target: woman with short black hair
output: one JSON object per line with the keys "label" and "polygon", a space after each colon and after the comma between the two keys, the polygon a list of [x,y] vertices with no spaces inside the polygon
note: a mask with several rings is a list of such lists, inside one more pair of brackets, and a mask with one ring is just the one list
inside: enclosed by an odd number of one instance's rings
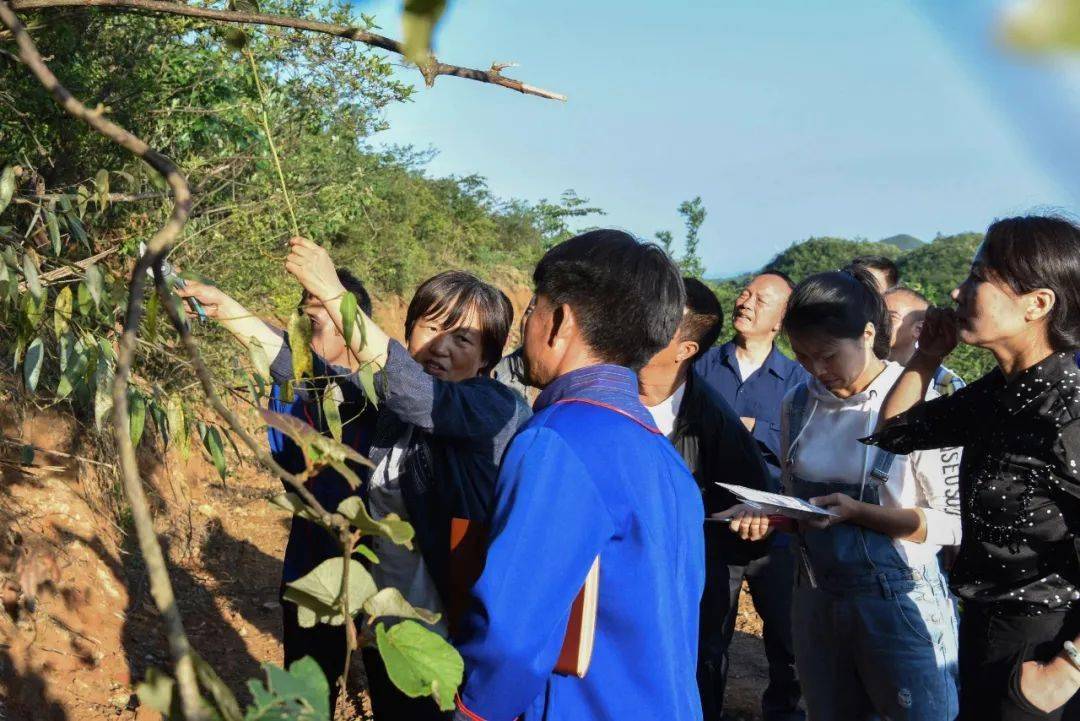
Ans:
{"label": "woman with short black hair", "polygon": [[[1080,391],[1075,352],[1080,346],[1080,227],[1062,217],[1027,216],[992,223],[973,260],[968,278],[952,293],[956,310],[930,309],[920,334],[918,350],[883,407],[884,426],[868,441],[896,453],[937,446],[963,446],[960,485],[964,531],[960,554],[951,572],[951,586],[963,603],[960,636],[961,718],[965,721],[1022,721],[1038,719],[1080,718],[1080,709],[1067,702],[1080,687],[1080,656],[1073,645],[1080,633]],[[951,396],[922,403],[922,395],[938,365],[960,341],[992,352],[998,367]]]}
{"label": "woman with short black hair", "polygon": [[[376,519],[395,513],[415,529],[413,550],[379,537],[369,540],[380,562],[370,568],[379,588],[396,587],[411,604],[443,615],[433,630],[449,638],[446,613],[458,599],[451,592],[450,551],[452,518],[464,518],[480,525],[488,525],[499,465],[506,446],[530,413],[520,394],[487,376],[502,355],[514,310],[504,292],[464,271],[445,271],[422,283],[409,305],[405,323],[406,346],[394,341],[362,310],[357,311],[357,327],[341,366],[331,366],[316,358],[316,366],[336,379],[347,403],[363,399],[361,368],[374,367],[374,385],[380,410],[371,436],[369,458],[375,466],[365,484],[367,509]],[[273,359],[271,373],[281,383],[294,379],[288,340],[210,285],[190,284],[181,294],[195,298],[243,343],[256,339]],[[341,306],[346,291],[326,250],[303,238],[293,238],[286,266],[339,330],[344,327]],[[376,718],[420,720],[449,718],[428,698],[410,699],[392,684],[379,654],[366,648],[363,654],[373,708]]]}

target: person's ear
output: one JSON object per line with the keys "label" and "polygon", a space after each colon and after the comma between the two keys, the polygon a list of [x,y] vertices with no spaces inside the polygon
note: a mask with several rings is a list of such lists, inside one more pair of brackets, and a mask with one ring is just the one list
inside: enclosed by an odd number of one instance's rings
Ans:
{"label": "person's ear", "polygon": [[568,341],[573,336],[577,329],[576,317],[572,309],[569,305],[565,303],[554,308],[552,314],[552,319],[551,328],[549,334],[549,345],[553,345],[559,341]]}
{"label": "person's ear", "polygon": [[698,341],[687,340],[678,342],[678,348],[675,359],[678,363],[692,358],[697,354],[700,347]]}
{"label": "person's ear", "polygon": [[1056,302],[1056,296],[1053,290],[1040,288],[1026,294],[1028,300],[1025,312],[1025,320],[1031,322],[1035,322],[1047,317],[1053,308]]}
{"label": "person's ear", "polygon": [[920,337],[924,322],[923,320],[919,320],[913,324],[912,329],[912,336],[916,341]]}
{"label": "person's ear", "polygon": [[865,327],[863,337],[865,347],[872,351],[873,349],[877,331],[876,327],[873,322],[868,322]]}

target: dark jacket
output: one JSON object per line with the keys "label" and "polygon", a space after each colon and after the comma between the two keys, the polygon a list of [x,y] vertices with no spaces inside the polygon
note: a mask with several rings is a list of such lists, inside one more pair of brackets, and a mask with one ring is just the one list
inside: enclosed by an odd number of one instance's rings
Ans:
{"label": "dark jacket", "polygon": [[[375,386],[379,399],[378,417],[370,444],[369,459],[377,466],[410,425],[414,428],[404,455],[400,484],[409,522],[415,530],[415,546],[420,550],[427,568],[444,602],[448,597],[450,522],[453,517],[467,518],[488,526],[499,465],[507,445],[531,413],[518,393],[491,378],[479,377],[459,382],[442,381],[426,373],[401,344],[391,340],[385,367],[375,374]],[[328,374],[337,376],[347,405],[365,403],[359,375],[330,365]],[[270,368],[277,383],[292,377],[291,355],[287,340]]]}
{"label": "dark jacket", "polygon": [[[723,511],[739,502],[734,495],[716,484],[722,482],[745,486],[760,490],[768,490],[770,474],[757,443],[730,405],[692,369],[687,378],[684,395],[669,438],[686,463],[702,492],[706,516]],[[726,523],[706,520],[705,527],[707,558],[719,558],[729,565],[743,565],[767,553],[770,543],[742,541],[731,531]]]}

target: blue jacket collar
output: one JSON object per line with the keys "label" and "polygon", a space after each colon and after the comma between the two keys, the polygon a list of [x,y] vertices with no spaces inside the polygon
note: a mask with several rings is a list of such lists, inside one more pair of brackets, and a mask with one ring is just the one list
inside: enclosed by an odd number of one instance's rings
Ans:
{"label": "blue jacket collar", "polygon": [[[790,372],[790,366],[792,362],[779,351],[774,343],[761,368],[772,373],[782,380],[786,380]],[[722,346],[723,359],[728,366],[737,372],[739,367],[735,352],[735,341],[731,340]],[[740,379],[745,382],[746,378]]]}
{"label": "blue jacket collar", "polygon": [[659,433],[651,414],[640,401],[636,375],[626,367],[608,364],[601,364],[577,369],[558,377],[543,390],[534,403],[534,411],[538,412],[549,406],[559,403],[577,401],[608,408],[630,418],[654,433]]}

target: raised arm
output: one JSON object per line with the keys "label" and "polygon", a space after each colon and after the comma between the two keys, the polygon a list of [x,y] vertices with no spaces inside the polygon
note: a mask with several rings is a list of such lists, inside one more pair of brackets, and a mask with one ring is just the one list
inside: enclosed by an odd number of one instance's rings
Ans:
{"label": "raised arm", "polygon": [[283,343],[282,333],[251,313],[237,301],[217,287],[189,280],[184,286],[175,290],[178,296],[185,299],[194,298],[202,305],[208,317],[217,321],[239,341],[246,347],[252,347],[252,341],[258,341],[266,353],[268,360],[272,360],[278,355]]}
{"label": "raised arm", "polygon": [[[342,301],[347,291],[338,279],[334,264],[326,250],[305,238],[295,237],[290,240],[290,253],[286,261],[286,268],[310,294],[322,302],[335,325],[343,330],[345,326],[342,314]],[[357,307],[355,325],[350,342],[351,355],[355,360],[355,367],[371,364],[380,369],[386,364],[390,337]]]}
{"label": "raised arm", "polygon": [[950,310],[933,307],[928,309],[918,337],[918,348],[902,374],[885,399],[878,421],[878,430],[897,416],[922,402],[937,370],[946,356],[955,348],[958,342],[957,320],[954,313]]}

